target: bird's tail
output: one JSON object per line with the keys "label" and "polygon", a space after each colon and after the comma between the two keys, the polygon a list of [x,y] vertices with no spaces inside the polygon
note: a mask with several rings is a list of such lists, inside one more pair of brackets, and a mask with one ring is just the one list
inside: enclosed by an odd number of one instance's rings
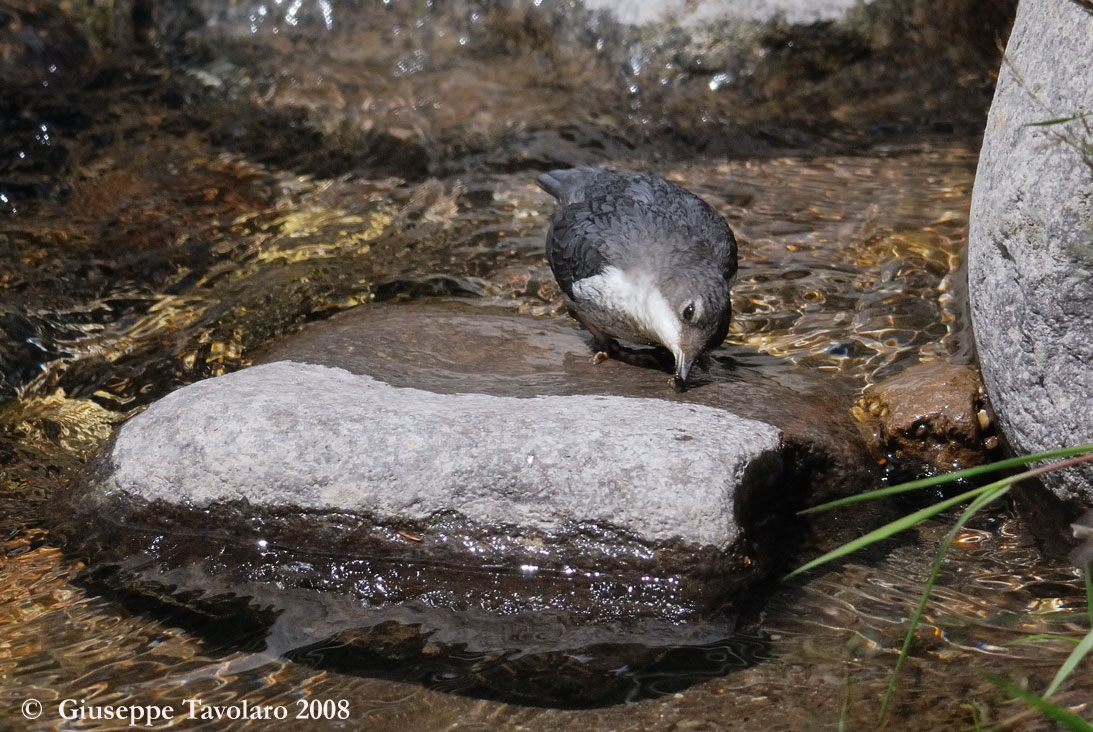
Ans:
{"label": "bird's tail", "polygon": [[545,191],[563,203],[581,199],[583,195],[582,191],[587,181],[603,171],[603,168],[595,167],[581,167],[577,168],[552,170],[537,177],[537,184]]}

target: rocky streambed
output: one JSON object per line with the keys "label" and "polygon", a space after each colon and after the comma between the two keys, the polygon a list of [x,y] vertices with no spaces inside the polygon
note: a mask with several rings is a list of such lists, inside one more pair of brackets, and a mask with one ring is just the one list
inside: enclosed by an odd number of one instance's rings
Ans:
{"label": "rocky streambed", "polygon": [[[12,154],[5,166],[0,359],[3,573],[4,717],[54,729],[62,699],[184,708],[193,697],[224,706],[328,702],[359,726],[427,728],[799,728],[871,722],[944,523],[930,523],[866,555],[791,583],[775,582],[785,570],[884,518],[870,511],[799,518],[799,508],[888,480],[966,465],[994,454],[994,423],[976,379],[961,263],[980,125],[996,64],[993,35],[981,44],[982,18],[961,4],[904,9],[877,2],[853,15],[685,22],[643,29],[589,7],[388,5],[378,14],[323,3],[259,8],[235,2],[119,6],[116,25],[28,5],[10,14],[3,58]],[[730,221],[742,244],[733,329],[691,391],[674,395],[661,372],[609,362],[592,367],[586,336],[564,317],[541,250],[550,202],[532,183],[540,168],[593,161],[658,171],[699,193]],[[1078,573],[1044,530],[999,507],[961,532],[915,645],[891,725],[949,727],[1018,714],[979,668],[1046,683],[1072,646],[1043,636],[1078,632],[1087,618]],[[44,702],[37,722],[20,715],[24,699]],[[1061,693],[1064,704],[1082,700],[1081,684]]]}

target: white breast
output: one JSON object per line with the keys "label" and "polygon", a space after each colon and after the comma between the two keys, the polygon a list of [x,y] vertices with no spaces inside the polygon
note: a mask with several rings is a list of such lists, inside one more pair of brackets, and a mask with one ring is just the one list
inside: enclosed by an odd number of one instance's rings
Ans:
{"label": "white breast", "polygon": [[636,277],[613,266],[608,266],[600,274],[577,281],[572,287],[576,307],[594,325],[613,337],[637,343],[659,343],[675,351],[680,339],[680,323],[670,305],[650,278]]}

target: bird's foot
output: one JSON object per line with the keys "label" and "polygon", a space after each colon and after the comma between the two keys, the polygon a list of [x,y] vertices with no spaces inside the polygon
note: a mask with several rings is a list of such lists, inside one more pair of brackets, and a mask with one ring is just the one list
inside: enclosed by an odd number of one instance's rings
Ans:
{"label": "bird's foot", "polygon": [[668,381],[668,383],[676,393],[683,393],[686,389],[686,382],[677,376],[673,375]]}

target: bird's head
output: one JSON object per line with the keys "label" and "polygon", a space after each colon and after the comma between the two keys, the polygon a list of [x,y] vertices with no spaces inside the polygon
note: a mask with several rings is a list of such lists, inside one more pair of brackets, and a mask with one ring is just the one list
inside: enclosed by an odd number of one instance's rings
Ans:
{"label": "bird's head", "polygon": [[680,273],[663,281],[658,289],[658,302],[651,310],[655,311],[654,326],[658,341],[672,352],[675,360],[675,385],[682,389],[695,362],[703,353],[721,344],[727,333],[731,316],[730,284],[719,272],[701,271],[690,273]]}

